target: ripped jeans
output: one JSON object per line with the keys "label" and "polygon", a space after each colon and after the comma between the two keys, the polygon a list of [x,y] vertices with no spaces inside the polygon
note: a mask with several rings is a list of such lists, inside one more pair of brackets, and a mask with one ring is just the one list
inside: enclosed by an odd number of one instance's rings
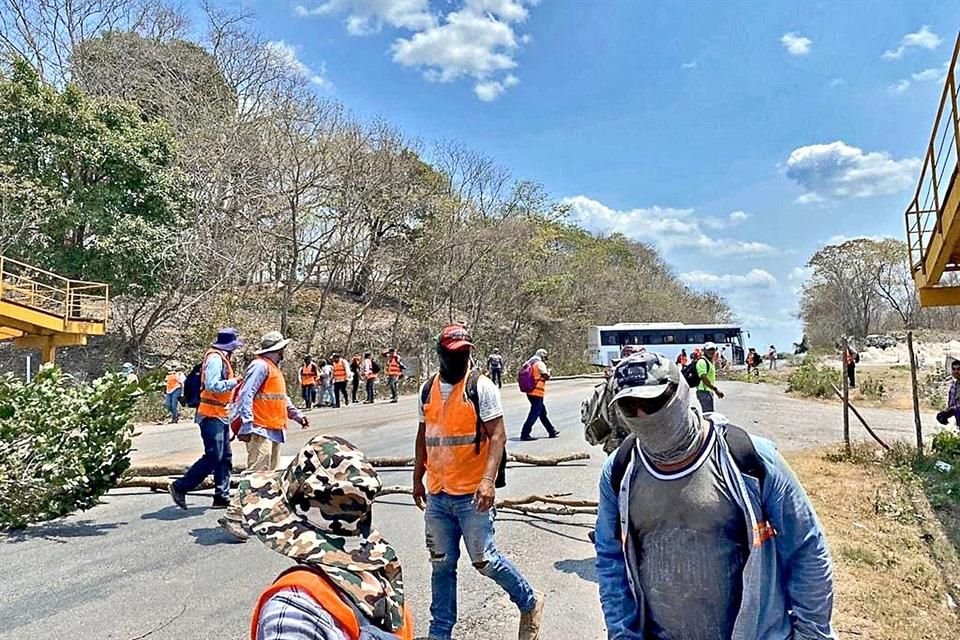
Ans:
{"label": "ripped jeans", "polygon": [[472,503],[473,495],[454,496],[440,493],[428,495],[425,517],[426,544],[429,551],[432,569],[432,597],[429,636],[438,640],[449,640],[457,618],[457,567],[460,554],[460,542],[462,538],[474,568],[498,584],[522,612],[529,612],[535,605],[535,597],[533,589],[514,564],[497,551],[494,540],[494,511],[478,513]]}

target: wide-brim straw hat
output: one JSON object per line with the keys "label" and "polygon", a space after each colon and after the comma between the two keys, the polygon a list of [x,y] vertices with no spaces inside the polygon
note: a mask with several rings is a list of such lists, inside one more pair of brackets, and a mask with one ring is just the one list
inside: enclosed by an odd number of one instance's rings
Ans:
{"label": "wide-brim straw hat", "polygon": [[285,338],[279,331],[272,331],[263,335],[260,342],[260,348],[253,353],[256,355],[261,355],[270,352],[280,351],[290,344],[291,340]]}

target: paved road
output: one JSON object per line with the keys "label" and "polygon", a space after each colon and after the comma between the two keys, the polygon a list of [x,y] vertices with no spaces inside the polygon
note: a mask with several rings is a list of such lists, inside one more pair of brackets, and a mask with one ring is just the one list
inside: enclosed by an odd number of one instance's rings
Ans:
{"label": "paved road", "polygon": [[[0,638],[131,639],[151,631],[150,640],[236,639],[247,637],[250,611],[256,595],[289,562],[254,541],[236,545],[215,525],[219,512],[208,512],[209,494],[191,495],[187,512],[171,506],[168,495],[136,490],[117,490],[91,511],[0,538],[0,562],[5,574],[0,586]],[[535,518],[503,515],[498,521],[499,545],[548,596],[544,640],[605,638],[597,595],[592,548],[585,536],[591,527],[589,518]],[[773,386],[726,383],[730,399],[719,403],[718,409],[746,428],[775,440],[785,450],[836,441],[842,431],[838,406],[790,399]],[[415,431],[415,398],[405,397],[399,403],[314,411],[311,430],[293,431],[283,453],[288,456],[317,432],[342,434],[372,455],[410,455]],[[375,523],[399,551],[419,631],[425,634],[429,604],[429,565],[423,543],[422,517],[405,495],[377,501]],[[587,450],[579,426],[579,403],[590,387],[588,380],[552,383],[547,402],[553,419],[562,432],[561,438],[522,444],[516,438],[525,413],[526,399],[512,388],[504,392],[511,451],[540,454]],[[460,576],[460,622],[456,637],[477,640],[498,640],[514,636],[517,614],[505,595],[463,561]],[[566,468],[510,468],[506,495],[567,491],[592,499],[603,452],[594,449],[590,461]],[[202,449],[194,426],[145,426],[137,442],[136,460],[192,461]],[[909,411],[867,410],[864,417],[885,437],[910,439],[914,424]],[[384,484],[409,484],[409,471],[384,471]]]}

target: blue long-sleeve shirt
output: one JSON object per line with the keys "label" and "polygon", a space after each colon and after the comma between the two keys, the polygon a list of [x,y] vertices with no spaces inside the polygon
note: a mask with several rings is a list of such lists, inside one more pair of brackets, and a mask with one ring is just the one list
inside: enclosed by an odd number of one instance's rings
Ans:
{"label": "blue long-sleeve shirt", "polygon": [[[220,393],[233,390],[238,384],[237,380],[226,376],[222,358],[212,355],[205,358],[203,371],[204,387],[207,392]],[[195,421],[198,425],[203,418],[198,413],[195,417]],[[217,418],[224,422],[228,422],[226,418],[221,419]]]}
{"label": "blue long-sleeve shirt", "polygon": [[[241,420],[239,435],[256,434],[275,442],[281,443],[285,442],[286,429],[268,429],[254,424],[253,407],[254,397],[266,380],[269,374],[269,369],[265,360],[257,357],[247,368],[244,375],[244,384],[235,401],[237,414]],[[302,415],[288,396],[287,401],[287,415],[289,419],[300,422]]]}

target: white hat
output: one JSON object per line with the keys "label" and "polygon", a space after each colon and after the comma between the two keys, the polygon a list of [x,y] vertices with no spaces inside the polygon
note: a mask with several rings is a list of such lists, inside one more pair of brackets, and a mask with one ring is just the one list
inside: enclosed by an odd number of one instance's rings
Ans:
{"label": "white hat", "polygon": [[292,341],[289,339],[285,339],[281,333],[277,331],[272,331],[263,335],[260,342],[260,349],[254,352],[255,355],[261,355],[265,353],[278,351],[283,349]]}
{"label": "white hat", "polygon": [[715,350],[717,349],[717,345],[713,342],[706,342],[703,347],[704,352],[705,351],[710,350]]}

